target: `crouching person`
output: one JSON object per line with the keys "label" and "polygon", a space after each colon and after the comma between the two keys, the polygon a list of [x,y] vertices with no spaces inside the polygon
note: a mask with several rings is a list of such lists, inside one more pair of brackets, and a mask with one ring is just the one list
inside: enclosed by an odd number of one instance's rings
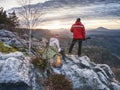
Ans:
{"label": "crouching person", "polygon": [[64,50],[60,48],[59,40],[58,39],[59,35],[57,34],[56,34],[52,36],[49,41],[48,46],[43,53],[43,58],[45,59],[49,59],[51,65],[52,63],[52,66],[57,66],[55,67],[61,66],[62,62],[62,59],[65,59],[65,53],[63,52]]}

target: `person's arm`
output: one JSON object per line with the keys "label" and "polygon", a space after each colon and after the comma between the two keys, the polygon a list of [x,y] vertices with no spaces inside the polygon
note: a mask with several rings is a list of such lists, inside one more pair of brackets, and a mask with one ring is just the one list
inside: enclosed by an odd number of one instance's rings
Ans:
{"label": "person's arm", "polygon": [[73,32],[73,24],[70,29],[71,32]]}
{"label": "person's arm", "polygon": [[87,38],[86,37],[86,33],[84,25],[83,25],[82,36],[83,34],[83,39]]}
{"label": "person's arm", "polygon": [[55,43],[57,47],[59,52],[61,51],[60,44],[59,45],[59,40],[57,38]]}

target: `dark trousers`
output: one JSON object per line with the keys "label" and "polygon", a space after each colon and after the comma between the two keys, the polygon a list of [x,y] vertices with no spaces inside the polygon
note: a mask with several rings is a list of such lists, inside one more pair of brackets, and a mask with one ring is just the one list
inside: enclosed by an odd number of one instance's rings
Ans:
{"label": "dark trousers", "polygon": [[62,59],[65,60],[65,56],[66,57],[64,49],[62,48],[60,52],[61,56],[62,54]]}
{"label": "dark trousers", "polygon": [[81,54],[82,41],[81,39],[75,39],[73,38],[72,42],[69,49],[69,53],[71,53],[74,46],[77,41],[78,43],[78,56],[82,55]]}

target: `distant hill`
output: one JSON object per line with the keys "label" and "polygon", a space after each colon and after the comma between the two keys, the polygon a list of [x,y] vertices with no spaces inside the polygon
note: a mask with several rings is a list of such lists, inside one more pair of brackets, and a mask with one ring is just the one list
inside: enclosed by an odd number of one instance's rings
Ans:
{"label": "distant hill", "polygon": [[120,36],[120,29],[109,29],[102,27],[97,27],[99,28],[87,30],[87,34],[88,36],[91,35],[95,35],[100,36],[98,35],[111,36]]}
{"label": "distant hill", "polygon": [[[103,27],[104,30],[93,30],[87,31],[87,36],[91,37],[93,39],[86,41],[88,42],[84,42],[84,45],[89,46],[96,46],[100,47],[105,48],[112,53],[116,54],[116,55],[120,56],[120,51],[119,53],[120,49],[120,30],[112,30],[104,29]],[[98,28],[98,29],[102,29],[102,28]]]}
{"label": "distant hill", "polygon": [[99,27],[94,30],[101,31],[110,30],[108,29],[103,27]]}
{"label": "distant hill", "polygon": [[107,64],[111,67],[118,68],[120,68],[120,58],[117,57],[113,54],[107,50],[103,48],[99,47],[84,47],[82,50],[83,55],[86,55],[91,58],[91,61],[92,59],[95,63],[102,64]]}
{"label": "distant hill", "polygon": [[[71,32],[69,30],[63,29],[55,30],[41,29],[36,29],[32,30],[32,36],[37,37],[35,38],[42,39],[40,38],[44,37],[48,39],[51,37],[53,36],[51,35],[58,34],[59,34],[60,38],[70,38],[71,36]],[[24,30],[24,33],[28,33],[28,30]]]}

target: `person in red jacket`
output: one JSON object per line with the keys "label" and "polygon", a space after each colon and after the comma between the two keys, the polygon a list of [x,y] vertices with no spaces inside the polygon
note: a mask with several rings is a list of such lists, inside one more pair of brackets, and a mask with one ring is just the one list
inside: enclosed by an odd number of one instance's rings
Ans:
{"label": "person in red jacket", "polygon": [[78,42],[78,56],[81,56],[81,50],[82,44],[82,40],[85,40],[86,36],[85,28],[83,24],[81,23],[81,19],[79,18],[78,17],[75,23],[76,24],[73,24],[70,30],[73,34],[73,39],[69,49],[69,53],[71,53],[74,45],[75,45],[76,42]]}

